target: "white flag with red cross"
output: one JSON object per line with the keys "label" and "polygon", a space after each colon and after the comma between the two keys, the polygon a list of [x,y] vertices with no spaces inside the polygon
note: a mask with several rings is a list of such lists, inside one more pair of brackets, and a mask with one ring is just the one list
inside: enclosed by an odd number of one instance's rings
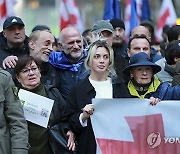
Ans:
{"label": "white flag with red cross", "polygon": [[125,99],[93,99],[92,101],[95,107],[94,113],[91,117],[91,120],[94,132],[98,147],[97,149],[99,154],[180,154],[180,122],[179,120],[180,114],[179,110],[180,106],[180,101],[163,101],[159,102],[156,106],[151,106],[148,99],[143,99],[127,98]]}
{"label": "white flag with red cross", "polygon": [[156,31],[155,36],[156,36],[156,40],[159,41],[163,40],[162,39],[162,30],[165,25],[167,25],[171,26],[176,24],[177,17],[176,14],[172,1],[173,0],[163,0],[160,10],[159,15]]}
{"label": "white flag with red cross", "polygon": [[60,7],[60,28],[61,30],[66,27],[71,26],[75,27],[76,28],[81,32],[84,30],[83,22],[82,22],[79,10],[77,5],[75,1],[76,0],[61,0]]}

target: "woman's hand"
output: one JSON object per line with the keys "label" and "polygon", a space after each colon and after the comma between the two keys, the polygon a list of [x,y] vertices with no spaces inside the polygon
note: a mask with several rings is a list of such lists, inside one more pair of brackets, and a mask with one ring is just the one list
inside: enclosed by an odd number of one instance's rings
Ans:
{"label": "woman's hand", "polygon": [[150,97],[150,105],[154,106],[155,105],[159,102],[162,101],[158,98]]}
{"label": "woman's hand", "polygon": [[83,111],[82,120],[83,122],[90,117],[90,114],[91,116],[94,112],[94,105],[92,104],[88,104],[81,110]]}
{"label": "woman's hand", "polygon": [[76,149],[75,144],[75,137],[74,133],[70,130],[69,130],[66,135],[67,135],[68,139],[68,143],[67,146],[69,149],[70,150],[75,151],[75,147]]}

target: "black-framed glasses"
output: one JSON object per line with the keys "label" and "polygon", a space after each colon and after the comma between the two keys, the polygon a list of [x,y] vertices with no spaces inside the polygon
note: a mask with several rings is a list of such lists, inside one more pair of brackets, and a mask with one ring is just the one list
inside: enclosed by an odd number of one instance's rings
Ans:
{"label": "black-framed glasses", "polygon": [[24,69],[21,71],[23,74],[30,75],[28,74],[32,71],[34,73],[40,68],[37,67],[31,67],[33,68]]}

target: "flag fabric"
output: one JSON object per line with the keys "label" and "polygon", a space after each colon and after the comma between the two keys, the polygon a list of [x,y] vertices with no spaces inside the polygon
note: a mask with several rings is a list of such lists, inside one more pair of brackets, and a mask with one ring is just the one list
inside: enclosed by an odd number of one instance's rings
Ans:
{"label": "flag fabric", "polygon": [[104,20],[110,20],[114,18],[118,18],[121,19],[121,14],[120,5],[118,1],[119,0],[105,0],[104,14],[103,17]]}
{"label": "flag fabric", "polygon": [[151,106],[148,99],[141,99],[132,98],[128,99],[93,99],[92,101],[95,107],[94,113],[91,117],[91,121],[97,144],[97,154],[120,154],[118,153],[126,154],[180,154],[180,122],[179,120],[180,114],[179,110],[180,106],[180,101],[163,101],[159,102],[156,106]]}
{"label": "flag fabric", "polygon": [[130,33],[135,26],[139,25],[140,21],[145,20],[149,20],[151,15],[150,12],[149,4],[148,0],[126,0],[125,9],[125,25],[126,29],[125,34],[127,42],[130,34]]}
{"label": "flag fabric", "polygon": [[62,0],[60,6],[60,28],[61,30],[65,28],[66,27],[72,26],[76,28],[81,32],[85,29],[84,28],[83,23],[81,19],[79,10],[77,5],[76,4],[75,0]]}
{"label": "flag fabric", "polygon": [[162,30],[165,25],[169,25],[171,26],[176,24],[177,16],[173,5],[172,0],[163,0],[160,10],[159,15],[156,31],[155,36],[156,34],[156,39],[157,41],[161,41],[162,39]]}
{"label": "flag fabric", "polygon": [[17,0],[0,0],[0,25],[2,26],[4,22],[7,17],[15,15],[14,9],[14,5],[15,5]]}

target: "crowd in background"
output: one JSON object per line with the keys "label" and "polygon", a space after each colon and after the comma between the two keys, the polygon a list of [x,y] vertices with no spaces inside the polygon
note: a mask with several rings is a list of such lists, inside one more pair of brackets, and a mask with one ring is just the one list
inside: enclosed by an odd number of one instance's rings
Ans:
{"label": "crowd in background", "polygon": [[[131,31],[128,42],[125,41],[125,27],[124,23],[121,19],[103,20],[98,21],[89,29],[85,30],[82,34],[74,27],[66,27],[60,33],[59,38],[55,38],[51,32],[50,26],[42,25],[36,25],[32,30],[31,36],[26,36],[25,25],[21,18],[13,16],[6,19],[3,25],[3,30],[0,34],[0,91],[2,92],[0,96],[1,105],[0,112],[3,122],[1,123],[0,134],[1,138],[0,145],[0,153],[45,154],[56,154],[60,153],[67,154],[73,153],[80,154],[96,154],[97,148],[95,139],[91,123],[90,116],[94,113],[95,109],[92,103],[92,98],[150,98],[150,104],[154,105],[161,100],[180,100],[180,80],[179,76],[180,72],[180,25],[171,26],[164,26],[162,35],[163,39],[160,43],[156,41],[154,35],[154,27],[151,21],[143,21]],[[23,107],[20,102],[18,95],[20,88],[42,96],[54,100],[53,107],[49,119],[47,129],[25,119],[23,112]],[[58,130],[62,134],[55,133],[55,130]],[[3,137],[5,133],[7,137]]]}

